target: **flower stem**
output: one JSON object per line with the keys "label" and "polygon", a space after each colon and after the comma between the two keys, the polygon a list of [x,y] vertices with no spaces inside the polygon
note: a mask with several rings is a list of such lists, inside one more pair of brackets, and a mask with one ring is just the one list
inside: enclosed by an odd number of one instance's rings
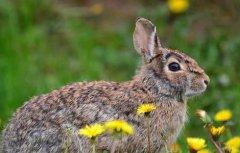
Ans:
{"label": "flower stem", "polygon": [[231,129],[230,131],[229,127],[226,126],[226,132],[228,137],[231,138],[232,136]]}
{"label": "flower stem", "polygon": [[168,153],[170,153],[169,149],[168,151],[168,147],[166,143],[166,141],[164,144],[165,148],[165,152]]}
{"label": "flower stem", "polygon": [[114,140],[111,148],[110,153],[114,153],[116,149],[117,141],[118,140]]}
{"label": "flower stem", "polygon": [[96,137],[95,137],[91,139],[92,149],[92,153],[96,153]]}
{"label": "flower stem", "polygon": [[92,150],[93,148],[92,152],[95,153],[96,153],[96,144],[94,142],[92,145]]}
{"label": "flower stem", "polygon": [[211,130],[212,124],[208,124],[207,126],[207,130],[209,135],[209,138],[211,142],[214,146],[214,147],[217,152],[218,153],[223,153],[222,149],[221,148],[221,147],[217,141],[215,141],[211,133]]}
{"label": "flower stem", "polygon": [[148,152],[151,153],[152,153],[151,146],[151,144],[150,139],[151,141],[150,136],[150,118],[148,117],[146,117],[147,121],[147,131],[148,145]]}

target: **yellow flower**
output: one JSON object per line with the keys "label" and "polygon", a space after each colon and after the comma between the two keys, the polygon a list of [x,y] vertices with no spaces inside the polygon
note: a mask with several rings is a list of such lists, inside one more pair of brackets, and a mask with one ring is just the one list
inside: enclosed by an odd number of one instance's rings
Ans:
{"label": "yellow flower", "polygon": [[145,114],[145,115],[156,109],[156,107],[152,104],[143,104],[139,106],[137,110],[137,114],[140,115],[141,114]]}
{"label": "yellow flower", "polygon": [[122,120],[112,120],[114,121],[109,121],[105,123],[105,127],[108,131],[109,129],[111,133],[117,132],[117,133],[121,132],[119,133],[132,134],[133,134],[134,131],[132,126],[127,123],[126,121]]}
{"label": "yellow flower", "polygon": [[224,110],[220,111],[215,114],[214,119],[216,121],[227,121],[231,119],[232,117],[232,112],[231,111],[226,109],[227,110]]}
{"label": "yellow flower", "polygon": [[174,153],[179,153],[181,149],[179,145],[175,143],[175,145],[174,143],[171,147],[171,152]]}
{"label": "yellow flower", "polygon": [[176,13],[182,13],[184,12],[188,9],[189,5],[189,1],[187,0],[168,0],[168,6],[171,12]]}
{"label": "yellow flower", "polygon": [[204,149],[197,151],[197,153],[211,153],[211,151],[207,149]]}
{"label": "yellow flower", "polygon": [[94,4],[90,7],[91,12],[96,15],[99,15],[103,12],[104,8],[102,4],[98,3]]}
{"label": "yellow flower", "polygon": [[213,136],[217,136],[221,135],[224,131],[225,130],[225,126],[221,126],[216,128],[217,127],[212,126],[210,129],[210,131]]}
{"label": "yellow flower", "polygon": [[239,149],[237,148],[226,148],[227,152],[232,153],[239,153]]}
{"label": "yellow flower", "polygon": [[188,137],[187,140],[187,142],[190,148],[196,151],[198,151],[204,148],[205,146],[206,148],[205,140],[201,138]]}
{"label": "yellow flower", "polygon": [[234,137],[230,139],[225,143],[225,148],[226,146],[227,150],[231,151],[231,153],[234,151],[239,149],[240,147],[240,137]]}
{"label": "yellow flower", "polygon": [[93,139],[97,137],[98,135],[102,134],[105,130],[103,126],[99,124],[94,124],[90,126],[86,125],[86,127],[79,130],[79,135],[82,135],[89,138]]}

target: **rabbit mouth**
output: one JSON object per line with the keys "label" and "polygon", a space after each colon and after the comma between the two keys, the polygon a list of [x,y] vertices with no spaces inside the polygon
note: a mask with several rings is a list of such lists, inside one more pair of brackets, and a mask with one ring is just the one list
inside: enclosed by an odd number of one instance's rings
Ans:
{"label": "rabbit mouth", "polygon": [[191,98],[192,97],[201,95],[205,90],[206,89],[199,91],[191,91],[186,93],[185,95],[187,98]]}
{"label": "rabbit mouth", "polygon": [[202,83],[196,87],[197,86],[192,86],[186,90],[185,95],[185,96],[189,98],[190,97],[196,96],[200,95],[205,92],[207,88],[207,84],[203,82],[199,82]]}
{"label": "rabbit mouth", "polygon": [[189,93],[185,95],[187,98],[191,98],[192,97],[201,95],[201,93]]}

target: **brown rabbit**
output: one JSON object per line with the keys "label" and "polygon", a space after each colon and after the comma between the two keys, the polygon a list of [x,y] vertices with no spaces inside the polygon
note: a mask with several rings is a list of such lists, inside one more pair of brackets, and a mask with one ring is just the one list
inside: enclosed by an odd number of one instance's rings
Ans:
{"label": "brown rabbit", "polygon": [[[147,150],[147,142],[146,127],[143,121],[143,117],[136,115],[136,111],[139,105],[143,103],[151,103],[156,105],[157,109],[151,113],[151,140],[153,152],[161,152],[165,146],[168,146],[174,143],[186,120],[186,109],[187,99],[200,94],[205,91],[209,82],[209,78],[201,67],[199,67],[195,60],[180,52],[162,47],[158,38],[155,26],[148,20],[140,17],[136,22],[136,26],[133,36],[134,46],[137,52],[141,55],[143,64],[133,80],[122,83],[100,81],[87,83],[76,83],[62,87],[62,88],[40,96],[34,97],[23,106],[19,108],[4,131],[2,141],[1,152],[6,153],[29,152],[48,153],[59,153],[64,151],[67,137],[66,132],[68,128],[72,129],[70,137],[72,142],[69,146],[69,152],[74,153],[86,153],[91,152],[91,146],[88,139],[78,135],[78,129],[84,127],[86,124],[99,123],[114,119],[123,119],[129,122],[135,129],[135,134],[123,138],[116,146],[116,150],[120,152],[143,152]],[[110,150],[113,143],[106,133],[98,138],[97,150]]]}

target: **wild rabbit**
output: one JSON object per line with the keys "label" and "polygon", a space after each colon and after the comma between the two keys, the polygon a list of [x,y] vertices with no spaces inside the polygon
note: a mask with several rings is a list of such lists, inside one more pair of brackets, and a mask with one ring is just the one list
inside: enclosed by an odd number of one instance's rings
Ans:
{"label": "wild rabbit", "polygon": [[[18,109],[3,132],[2,146],[1,147],[3,153],[35,152],[42,153],[57,153],[64,152],[65,145],[67,137],[66,132],[67,128],[72,128],[71,139],[71,143],[68,151],[72,153],[86,153],[91,152],[91,146],[88,139],[78,135],[78,129],[83,128],[86,124],[101,123],[114,119],[123,119],[130,123],[134,128],[136,133],[131,136],[125,137],[116,145],[116,150],[120,152],[146,152],[147,142],[146,128],[143,122],[143,118],[135,113],[137,109],[142,103],[151,103],[157,106],[156,110],[151,113],[151,130],[150,132],[153,152],[161,152],[165,146],[169,146],[174,143],[186,120],[186,106],[188,98],[201,94],[205,91],[209,82],[209,78],[201,67],[199,67],[195,60],[176,50],[167,49],[161,46],[157,33],[156,28],[151,21],[143,18],[139,18],[136,23],[133,39],[135,49],[142,58],[142,66],[138,72],[131,81],[121,83],[100,81],[87,83],[76,83],[65,86],[58,90],[55,90],[47,94],[34,97],[23,106]],[[113,143],[107,134],[98,137],[97,150],[110,150]]]}

